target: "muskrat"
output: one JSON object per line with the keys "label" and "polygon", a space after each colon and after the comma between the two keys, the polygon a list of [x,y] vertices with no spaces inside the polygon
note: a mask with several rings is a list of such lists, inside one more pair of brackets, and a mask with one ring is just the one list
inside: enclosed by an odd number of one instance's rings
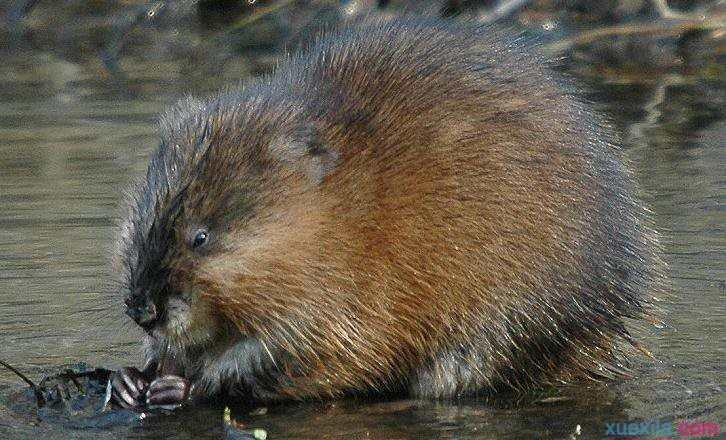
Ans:
{"label": "muskrat", "polygon": [[435,19],[400,18],[386,21],[368,20],[322,36],[304,52],[287,58],[272,75],[252,80],[240,90],[225,91],[203,100],[186,98],[162,117],[162,140],[130,202],[120,239],[119,262],[125,287],[127,312],[145,331],[146,369],[124,368],[111,380],[117,402],[124,406],[179,403],[189,393],[266,402],[294,399],[325,399],[348,395],[404,395],[427,398],[447,398],[591,379],[615,378],[625,373],[624,349],[637,345],[626,328],[626,320],[647,318],[658,271],[656,239],[613,130],[523,37],[502,29]]}

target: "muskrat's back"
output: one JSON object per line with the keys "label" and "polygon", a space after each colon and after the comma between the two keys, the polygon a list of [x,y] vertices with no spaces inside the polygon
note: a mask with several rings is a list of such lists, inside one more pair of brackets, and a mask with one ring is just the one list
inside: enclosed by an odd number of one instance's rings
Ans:
{"label": "muskrat's back", "polygon": [[[203,253],[159,243],[153,248],[162,256],[130,259],[162,262],[165,292],[178,292],[189,308],[183,316],[172,294],[132,295],[137,302],[150,301],[167,312],[147,341],[150,360],[199,384],[208,394],[222,390],[263,399],[324,397],[355,393],[407,391],[414,395],[444,397],[588,378],[616,377],[624,371],[617,354],[619,341],[632,342],[625,327],[625,318],[640,318],[655,276],[654,241],[611,128],[573,93],[572,86],[547,69],[547,62],[520,37],[494,28],[431,20],[404,19],[385,22],[369,22],[321,37],[309,50],[282,63],[275,75],[250,83],[243,91],[223,93],[204,101],[186,101],[166,116],[164,140],[139,194],[153,208],[133,208],[128,228],[148,242],[156,223],[171,236],[184,236],[184,225],[203,225],[216,240]],[[131,254],[139,249],[133,238],[126,238]],[[176,208],[182,215],[159,214]]]}

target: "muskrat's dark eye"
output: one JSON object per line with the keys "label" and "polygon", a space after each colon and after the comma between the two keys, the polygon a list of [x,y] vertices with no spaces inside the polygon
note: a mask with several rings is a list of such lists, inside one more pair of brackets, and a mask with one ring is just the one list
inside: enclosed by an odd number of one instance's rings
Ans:
{"label": "muskrat's dark eye", "polygon": [[197,248],[203,245],[208,240],[209,234],[206,230],[202,229],[199,229],[195,234],[192,242],[192,246],[193,248]]}

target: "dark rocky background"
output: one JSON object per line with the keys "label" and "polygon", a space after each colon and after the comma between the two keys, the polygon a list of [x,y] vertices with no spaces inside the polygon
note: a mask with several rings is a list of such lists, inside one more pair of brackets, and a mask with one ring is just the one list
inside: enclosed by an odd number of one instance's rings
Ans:
{"label": "dark rocky background", "polygon": [[527,30],[547,43],[552,53],[571,64],[573,70],[584,74],[639,75],[645,72],[700,72],[706,76],[716,77],[723,73],[724,50],[723,37],[726,32],[726,2],[714,0],[449,0],[183,0],[157,1],[128,0],[1,0],[0,5],[0,38],[2,50],[17,53],[27,50],[44,51],[50,56],[117,81],[133,75],[133,66],[142,61],[166,62],[182,76],[193,82],[219,76],[232,78],[269,71],[279,50],[292,50],[307,41],[322,27],[339,24],[363,14],[391,15],[408,12],[447,16],[459,16],[482,22],[498,22]]}

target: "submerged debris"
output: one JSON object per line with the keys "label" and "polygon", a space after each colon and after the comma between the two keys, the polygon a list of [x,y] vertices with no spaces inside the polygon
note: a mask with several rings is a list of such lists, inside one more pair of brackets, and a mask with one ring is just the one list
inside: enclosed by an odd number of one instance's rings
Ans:
{"label": "submerged debris", "polygon": [[4,362],[0,361],[1,365],[12,371],[28,384],[28,388],[12,395],[10,399],[10,407],[17,412],[27,414],[35,413],[38,420],[53,423],[57,423],[70,428],[99,428],[127,424],[144,418],[145,414],[127,410],[119,410],[107,411],[105,404],[106,388],[112,371],[104,368],[92,368],[83,363],[75,364],[59,373],[46,376],[37,384],[16,369]]}

